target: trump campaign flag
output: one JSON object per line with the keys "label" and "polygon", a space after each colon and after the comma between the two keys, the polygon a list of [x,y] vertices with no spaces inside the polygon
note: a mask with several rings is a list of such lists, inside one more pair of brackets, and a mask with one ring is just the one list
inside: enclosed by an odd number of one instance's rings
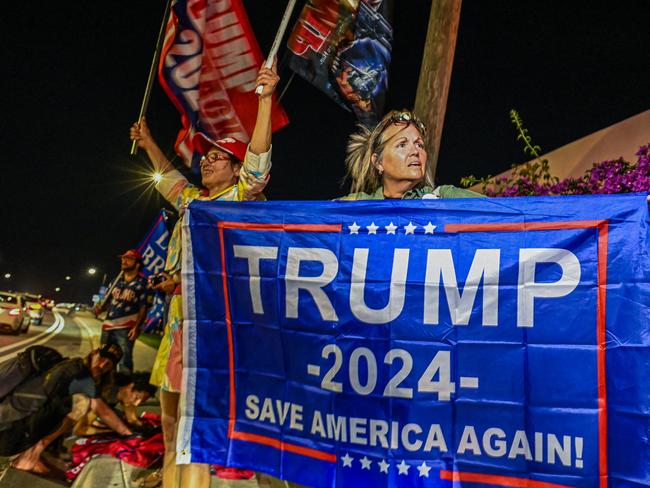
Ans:
{"label": "trump campaign flag", "polygon": [[[192,137],[198,129],[216,139],[231,137],[246,142],[250,139],[257,114],[257,97],[254,92],[257,74],[264,60],[248,19],[241,0],[173,0],[159,67],[159,80],[165,91],[181,114],[182,128],[177,137],[175,149],[188,166],[196,167],[198,157],[194,159]],[[276,104],[273,110],[272,125],[274,131],[288,124],[288,118],[282,107]]]}
{"label": "trump campaign flag", "polygon": [[[152,227],[140,243],[137,248],[143,258],[141,273],[148,278],[163,271],[165,265],[170,234],[167,225],[167,213],[163,208]],[[164,320],[165,310],[165,297],[163,293],[155,291],[152,303],[148,310],[143,326],[144,332],[151,332],[161,325]]]}
{"label": "trump campaign flag", "polygon": [[361,0],[352,2],[336,0],[309,0],[304,8],[288,41],[288,48],[291,54],[289,64],[294,71],[321,90],[343,107],[354,112],[359,121],[367,125],[375,125],[383,115],[385,95],[388,88],[388,71],[391,58],[392,28],[388,20],[389,0]]}
{"label": "trump campaign flag", "polygon": [[192,203],[184,220],[184,393],[178,445],[179,461],[247,467],[312,487],[397,486],[640,487],[650,485],[650,296],[649,221],[646,194],[586,196],[349,202]]}

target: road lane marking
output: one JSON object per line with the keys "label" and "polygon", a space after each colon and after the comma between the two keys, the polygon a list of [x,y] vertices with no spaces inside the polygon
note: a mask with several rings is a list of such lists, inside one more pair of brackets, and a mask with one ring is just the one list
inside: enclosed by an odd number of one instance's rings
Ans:
{"label": "road lane marking", "polygon": [[22,344],[30,342],[36,340],[41,337],[52,332],[59,327],[57,316],[62,318],[58,313],[54,312],[55,320],[49,328],[37,335],[33,337],[1,347],[0,348],[0,354],[5,351],[13,349],[22,345]]}
{"label": "road lane marking", "polygon": [[90,345],[90,350],[94,350],[99,345],[95,346],[95,342],[96,334],[93,334],[90,328],[83,319],[77,317],[73,319],[83,330]]}
{"label": "road lane marking", "polygon": [[55,318],[55,322],[45,331],[34,337],[0,348],[0,354],[4,351],[11,349],[18,349],[11,353],[0,357],[0,364],[8,360],[13,358],[29,346],[42,344],[48,341],[62,331],[65,325],[65,321],[59,313],[54,312]]}

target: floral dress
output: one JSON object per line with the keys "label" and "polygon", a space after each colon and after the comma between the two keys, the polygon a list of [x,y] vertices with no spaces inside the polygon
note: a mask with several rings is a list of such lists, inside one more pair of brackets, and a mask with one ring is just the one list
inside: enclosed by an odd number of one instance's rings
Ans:
{"label": "floral dress", "polygon": [[[237,183],[218,194],[210,197],[205,189],[192,185],[180,172],[173,170],[166,172],[156,187],[163,197],[175,207],[180,217],[174,228],[169,242],[165,271],[173,276],[180,277],[181,265],[181,228],[185,209],[194,200],[248,201],[265,199],[262,192],[268,182],[271,165],[271,150],[256,156],[248,148]],[[182,376],[182,330],[183,312],[181,290],[180,284],[176,289],[169,304],[167,319],[160,346],[151,373],[150,383],[170,392],[180,392]]]}

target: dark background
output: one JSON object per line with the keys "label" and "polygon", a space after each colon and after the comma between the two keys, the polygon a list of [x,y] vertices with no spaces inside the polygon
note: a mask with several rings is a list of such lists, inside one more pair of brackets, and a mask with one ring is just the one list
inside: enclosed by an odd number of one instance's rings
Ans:
{"label": "dark background", "polygon": [[[129,156],[128,129],[137,116],[164,7],[162,1],[142,0],[135,2],[9,2],[3,8],[0,50],[3,63],[0,133],[2,148],[0,288],[45,293],[60,301],[89,301],[105,273],[111,278],[119,269],[116,254],[137,244],[155,218],[163,202],[146,180],[147,159]],[[548,151],[650,108],[649,20],[650,5],[647,1],[595,2],[538,1],[494,2],[466,0],[463,5],[437,176],[439,184],[457,184],[462,176],[494,174],[526,159],[507,117],[511,107],[519,110],[536,143]],[[341,185],[345,142],[354,125],[354,118],[312,87],[296,76],[282,101],[292,123],[274,135],[274,168],[267,195],[271,199],[328,199],[347,192]],[[395,38],[387,108],[413,107],[430,5],[430,0],[399,0],[394,17]],[[147,116],[155,137],[169,155],[180,119],[156,82]],[[245,5],[263,52],[267,52],[287,1],[283,0],[246,0]],[[99,269],[95,278],[86,274],[90,265]],[[290,78],[289,70],[280,72],[284,83]],[[1,276],[11,272],[9,281]]]}

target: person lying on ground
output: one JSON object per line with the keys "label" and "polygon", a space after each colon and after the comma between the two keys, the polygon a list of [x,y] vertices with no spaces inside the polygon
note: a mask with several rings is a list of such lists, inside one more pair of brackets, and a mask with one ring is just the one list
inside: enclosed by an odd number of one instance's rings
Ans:
{"label": "person lying on ground", "polygon": [[75,422],[91,410],[103,419],[105,423],[121,435],[131,435],[132,431],[102,399],[100,393],[103,378],[110,375],[122,356],[122,352],[117,345],[103,345],[84,357],[67,359],[57,364],[43,374],[30,379],[20,385],[1,402],[0,407],[4,421],[0,426],[0,455],[14,457],[11,463],[12,467],[41,474],[47,474],[51,471],[41,460],[41,455],[47,446],[63,434],[70,431]]}
{"label": "person lying on ground", "polygon": [[[120,407],[123,413],[123,420],[132,428],[142,427],[142,423],[137,415],[136,408],[156,394],[157,388],[149,383],[150,373],[142,372],[137,372],[131,375],[120,373],[115,374],[115,386],[109,398],[104,398],[105,402],[113,408]],[[114,432],[97,413],[91,410],[74,425],[73,434],[77,436],[89,436]]]}

